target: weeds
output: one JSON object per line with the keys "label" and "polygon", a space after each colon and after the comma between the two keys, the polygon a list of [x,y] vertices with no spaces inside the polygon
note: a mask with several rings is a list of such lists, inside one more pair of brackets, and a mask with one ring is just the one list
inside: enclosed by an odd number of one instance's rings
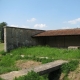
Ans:
{"label": "weeds", "polygon": [[[44,63],[42,64],[46,63],[51,62],[55,60],[62,59],[67,60],[80,59],[80,50],[72,50],[62,49],[52,48],[47,46],[43,47],[45,46],[40,46],[34,47],[36,46],[32,47],[26,47],[20,48],[13,50],[8,53],[6,53],[3,51],[0,52],[0,74],[8,72],[15,70],[18,70],[18,68],[16,68],[15,64],[17,60],[34,60],[40,62]],[[66,68],[69,66],[66,66],[70,64],[65,64]],[[74,69],[70,67],[69,70]],[[70,63],[71,65],[70,66],[74,65],[71,63]],[[23,56],[24,57],[21,56],[22,54]]]}
{"label": "weeds", "polygon": [[38,47],[34,47],[26,48],[28,47],[23,48],[19,48],[15,50],[12,50],[10,53],[14,55],[18,55],[16,54],[20,55],[24,55],[28,56],[28,55],[40,57],[47,57],[57,59],[62,59],[67,60],[76,59],[80,59],[80,50],[75,50],[61,49],[48,47],[46,46],[47,47],[40,46],[36,46]]}
{"label": "weeds", "polygon": [[15,60],[13,59],[8,55],[7,55],[3,57],[2,56],[0,63],[0,74],[8,72],[15,70],[18,70],[17,66],[16,68],[15,65]]}
{"label": "weeds", "polygon": [[71,60],[70,62],[66,63],[63,64],[61,68],[63,73],[70,73],[68,72],[73,71],[78,67],[79,61],[75,60]]}
{"label": "weeds", "polygon": [[68,73],[71,71],[77,70],[75,69],[78,67],[79,61],[77,60],[71,60],[70,62],[66,63],[63,64],[61,68],[62,72],[66,74],[65,75],[63,79],[64,80],[70,80],[68,77]]}
{"label": "weeds", "polygon": [[43,76],[39,76],[39,74],[33,71],[29,72],[28,73],[28,74],[24,76],[18,77],[20,78],[16,78],[13,80],[48,80],[47,77],[45,79]]}

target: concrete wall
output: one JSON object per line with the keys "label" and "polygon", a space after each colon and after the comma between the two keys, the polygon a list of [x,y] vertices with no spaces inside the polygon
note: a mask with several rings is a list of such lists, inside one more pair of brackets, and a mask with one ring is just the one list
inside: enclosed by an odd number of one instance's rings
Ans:
{"label": "concrete wall", "polygon": [[21,28],[9,27],[4,27],[4,48],[5,52],[6,52],[12,49],[23,46],[33,46],[38,45],[38,43],[36,39],[31,37],[33,36],[34,36],[34,35],[39,33],[44,31],[42,30],[28,29]]}

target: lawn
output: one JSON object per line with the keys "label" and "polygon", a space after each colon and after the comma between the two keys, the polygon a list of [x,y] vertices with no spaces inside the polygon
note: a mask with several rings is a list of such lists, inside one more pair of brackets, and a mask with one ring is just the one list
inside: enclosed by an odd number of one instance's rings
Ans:
{"label": "lawn", "polygon": [[80,58],[80,50],[76,50],[78,49],[74,50],[63,49],[53,48],[52,48],[48,46],[43,47],[45,46],[27,47],[20,48],[13,50],[12,49],[9,53],[5,53],[3,50],[2,52],[3,48],[3,44],[0,43],[0,74],[8,72],[15,70],[19,70],[19,68],[15,65],[17,61],[22,60],[31,60],[39,62],[45,63],[60,59],[67,60],[75,60],[75,59],[79,60]]}
{"label": "lawn", "polygon": [[0,40],[1,38],[1,30],[0,32]]}
{"label": "lawn", "polygon": [[0,51],[4,50],[4,43],[0,43]]}
{"label": "lawn", "polygon": [[62,49],[54,48],[46,46],[44,47],[45,46],[40,46],[34,47],[36,46],[32,47],[29,47],[31,48],[25,47],[16,49],[11,51],[10,54],[17,55],[22,55],[29,56],[40,57],[44,57],[56,59],[62,59],[67,60],[76,59],[80,59],[80,49],[72,50],[66,49]]}

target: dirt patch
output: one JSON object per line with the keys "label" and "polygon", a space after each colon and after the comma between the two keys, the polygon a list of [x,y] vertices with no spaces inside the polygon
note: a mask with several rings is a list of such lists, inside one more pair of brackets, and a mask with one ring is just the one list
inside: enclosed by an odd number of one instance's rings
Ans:
{"label": "dirt patch", "polygon": [[[80,80],[80,63],[79,66],[76,70],[69,73],[68,76],[69,80]],[[59,80],[65,80],[63,79],[65,75],[64,73],[63,73],[62,73]]]}
{"label": "dirt patch", "polygon": [[23,60],[19,60],[16,62],[16,66],[20,68],[20,69],[24,69],[36,67],[36,66],[41,65],[41,62],[38,62],[30,60],[31,61]]}
{"label": "dirt patch", "polygon": [[68,76],[69,79],[72,80],[80,80],[80,73],[72,72],[70,72]]}
{"label": "dirt patch", "polygon": [[71,80],[80,80],[80,63],[79,66],[75,71],[71,72],[68,74],[68,78]]}

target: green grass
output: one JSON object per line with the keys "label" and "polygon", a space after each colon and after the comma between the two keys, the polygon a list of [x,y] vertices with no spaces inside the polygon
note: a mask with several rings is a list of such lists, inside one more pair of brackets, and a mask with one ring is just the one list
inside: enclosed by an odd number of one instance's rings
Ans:
{"label": "green grass", "polygon": [[28,47],[21,48],[15,49],[17,50],[12,50],[10,53],[14,55],[23,55],[28,56],[29,55],[37,57],[47,57],[55,59],[62,59],[67,60],[76,59],[80,59],[80,50],[76,50],[78,49],[74,50],[62,49],[48,47],[46,46],[47,47],[38,46],[37,47],[33,47],[27,48]]}
{"label": "green grass", "polygon": [[72,60],[67,63],[64,63],[61,67],[61,72],[65,74],[64,75],[63,80],[71,80],[68,78],[68,74],[72,71],[74,71],[78,68],[76,67],[79,67],[79,61],[77,60]]}
{"label": "green grass", "polygon": [[38,75],[40,74],[33,72],[35,71],[30,71],[32,72],[28,72],[28,74],[14,79],[15,80],[48,80],[48,78],[43,76]]}
{"label": "green grass", "polygon": [[1,38],[1,30],[0,32],[0,40]]}
{"label": "green grass", "polygon": [[8,55],[4,56],[0,56],[0,74],[12,71],[17,70],[19,69],[15,66],[15,60],[14,59],[9,56],[11,55]]}
{"label": "green grass", "polygon": [[4,80],[5,79],[0,78],[0,80]]}
{"label": "green grass", "polygon": [[66,63],[63,64],[61,68],[63,73],[66,73],[67,74],[71,71],[77,70],[75,69],[78,67],[79,61],[77,60],[71,60],[70,62]]}
{"label": "green grass", "polygon": [[0,51],[3,51],[4,49],[4,43],[0,43]]}
{"label": "green grass", "polygon": [[[67,60],[73,60],[78,59],[76,60],[80,59],[80,50],[73,50],[63,49],[53,48],[46,46],[45,47],[43,46],[30,47],[26,47],[20,48],[13,50],[8,53],[4,53],[6,52],[2,51],[3,49],[1,49],[1,47],[2,48],[3,44],[0,44],[1,50],[0,53],[0,74],[8,72],[15,70],[20,70],[15,66],[15,62],[18,60],[35,60],[40,62],[45,63],[60,59]],[[21,55],[24,55],[24,57],[21,57]],[[42,57],[44,58],[39,58]]]}
{"label": "green grass", "polygon": [[[70,71],[74,71],[78,67],[79,61],[76,60],[73,60],[67,63],[65,63],[61,66],[61,71],[60,72],[66,73],[64,74],[63,80],[71,80],[68,78],[68,74]],[[20,76],[21,77],[15,78],[14,80],[50,80],[48,79],[48,75],[40,76],[38,73],[36,73],[34,71],[28,72],[28,74],[23,76]],[[55,75],[53,75],[54,77],[58,77],[58,76],[55,76],[59,74],[59,71],[58,71],[58,74],[56,70]],[[56,73],[57,73],[57,74]],[[55,78],[54,79],[55,79]]]}

